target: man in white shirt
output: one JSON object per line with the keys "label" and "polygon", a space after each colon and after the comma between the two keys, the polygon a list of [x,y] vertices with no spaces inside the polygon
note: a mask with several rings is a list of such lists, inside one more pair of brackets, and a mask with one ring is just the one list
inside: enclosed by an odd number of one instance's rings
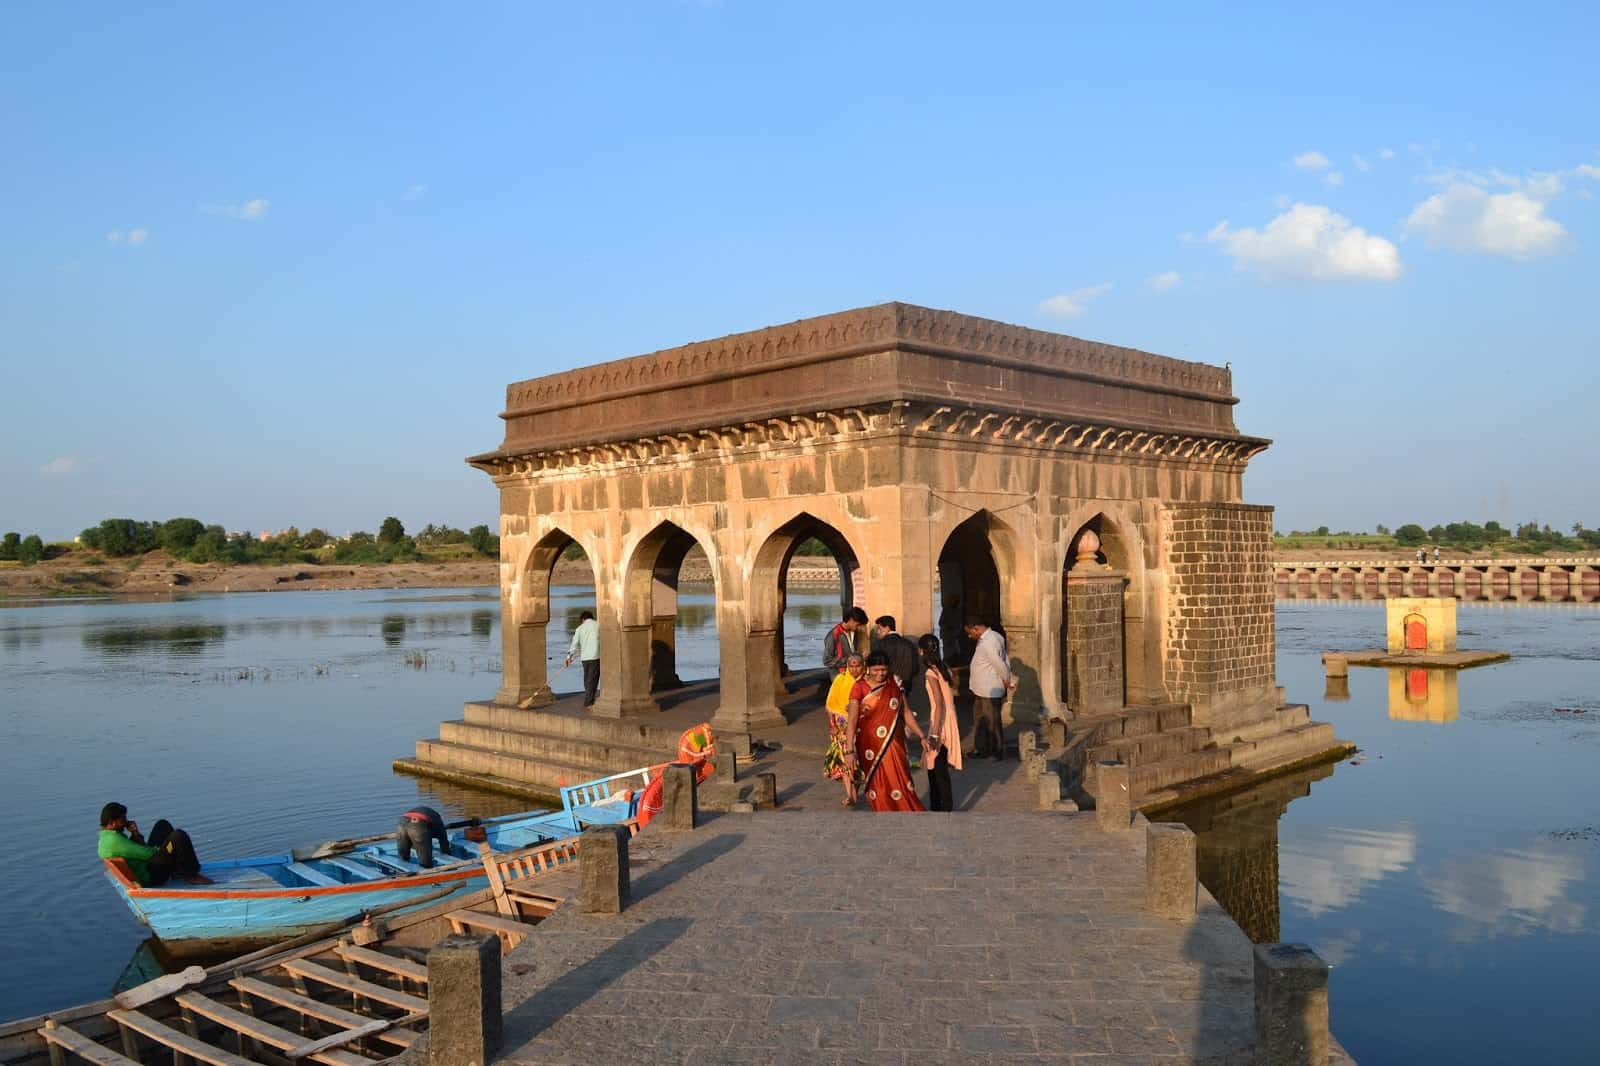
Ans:
{"label": "man in white shirt", "polygon": [[573,634],[564,666],[570,665],[575,657],[582,661],[584,689],[584,707],[591,707],[596,702],[600,673],[599,630],[593,612],[585,610],[580,613],[580,622]]}
{"label": "man in white shirt", "polygon": [[978,757],[989,755],[998,760],[1005,758],[1005,745],[1000,713],[1005,697],[1016,688],[1016,681],[1010,670],[1005,642],[1001,635],[982,622],[967,622],[963,628],[974,649],[969,666],[968,686],[974,697],[974,723],[973,756]]}

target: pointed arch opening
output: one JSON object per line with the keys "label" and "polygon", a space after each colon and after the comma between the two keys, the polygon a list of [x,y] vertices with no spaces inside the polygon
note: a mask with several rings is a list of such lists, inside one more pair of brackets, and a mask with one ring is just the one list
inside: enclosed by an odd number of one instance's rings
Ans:
{"label": "pointed arch opening", "polygon": [[[502,592],[502,687],[495,701],[525,707],[541,706],[555,701],[551,682],[559,679],[561,671],[551,672],[552,644],[548,630],[553,613],[557,620],[556,644],[563,660],[583,611],[595,611],[596,595],[593,572],[583,546],[564,530],[557,527],[545,533],[523,559],[514,582]],[[581,689],[581,673],[573,678]]]}

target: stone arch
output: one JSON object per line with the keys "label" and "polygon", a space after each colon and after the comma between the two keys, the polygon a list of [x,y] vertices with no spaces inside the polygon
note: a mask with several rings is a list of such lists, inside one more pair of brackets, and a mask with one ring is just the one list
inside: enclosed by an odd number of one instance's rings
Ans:
{"label": "stone arch", "polygon": [[698,545],[713,558],[704,541],[676,523],[663,520],[646,532],[625,556],[621,571],[621,595],[615,619],[602,630],[602,646],[615,648],[615,656],[603,656],[601,696],[595,707],[596,714],[617,717],[649,713],[660,709],[651,693],[683,687],[677,674],[675,629],[678,610],[678,583],[681,566],[689,551]]}
{"label": "stone arch", "polygon": [[[1029,550],[1015,528],[989,509],[980,509],[958,522],[944,534],[936,561],[941,600],[941,619],[958,614],[962,621],[982,621],[998,628],[1004,636],[1018,687],[1007,707],[1007,721],[1032,722],[1043,716],[1039,652],[1038,611],[1035,599],[1037,579],[1033,569],[1037,553]],[[971,643],[963,636],[956,662],[963,667],[971,657]],[[955,620],[942,620],[941,630],[954,632]]]}
{"label": "stone arch", "polygon": [[502,584],[502,686],[496,697],[496,702],[528,706],[540,706],[553,702],[555,698],[549,686],[547,629],[550,618],[550,586],[556,564],[570,545],[577,543],[593,563],[593,554],[586,545],[558,525],[545,531],[513,566],[514,580]]}

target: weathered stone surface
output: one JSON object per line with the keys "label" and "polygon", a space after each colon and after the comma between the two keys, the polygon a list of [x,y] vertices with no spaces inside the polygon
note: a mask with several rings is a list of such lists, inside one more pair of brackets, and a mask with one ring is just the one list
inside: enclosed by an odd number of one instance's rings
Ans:
{"label": "weathered stone surface", "polygon": [[715,760],[715,777],[718,781],[727,782],[735,782],[737,778],[737,767],[738,755],[731,751],[719,751]]}
{"label": "weathered stone surface", "polygon": [[1328,967],[1307,944],[1256,944],[1253,951],[1256,1024],[1256,1063],[1260,1066],[1322,1066],[1329,1061],[1330,1047],[1327,987]]}
{"label": "weathered stone surface", "polygon": [[1039,805],[1041,809],[1053,809],[1061,798],[1061,782],[1059,774],[1051,771],[1036,773],[1035,778],[1037,782]]}
{"label": "weathered stone surface", "polygon": [[666,828],[677,830],[693,830],[699,821],[698,787],[692,766],[685,764],[675,763],[667,766],[664,772],[663,789],[663,809],[659,819]]}
{"label": "weathered stone surface", "polygon": [[1146,896],[1152,913],[1165,918],[1187,920],[1194,917],[1197,897],[1196,838],[1194,832],[1184,825],[1176,823],[1153,823],[1146,828]]}
{"label": "weathered stone surface", "polygon": [[427,957],[429,1017],[429,1063],[433,1066],[488,1066],[502,1039],[501,956],[499,936],[458,934],[447,937],[429,950]]}
{"label": "weathered stone surface", "polygon": [[593,826],[583,831],[579,854],[580,888],[580,906],[585,913],[619,914],[628,906],[631,898],[631,880],[629,866],[629,831],[617,826]]}
{"label": "weathered stone surface", "polygon": [[777,774],[770,772],[764,772],[756,776],[755,785],[751,797],[751,801],[757,810],[768,810],[775,809],[778,803]]}
{"label": "weathered stone surface", "polygon": [[1129,789],[1129,768],[1121,762],[1101,762],[1096,769],[1094,798],[1097,824],[1103,831],[1122,831],[1130,828],[1132,813]]}

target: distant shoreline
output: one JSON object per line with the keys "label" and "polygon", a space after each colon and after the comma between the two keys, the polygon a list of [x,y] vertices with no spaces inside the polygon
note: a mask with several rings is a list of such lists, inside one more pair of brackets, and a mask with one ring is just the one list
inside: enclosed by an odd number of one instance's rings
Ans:
{"label": "distant shoreline", "polygon": [[[136,560],[116,560],[88,566],[69,558],[50,560],[28,567],[0,565],[0,600],[75,598],[89,596],[163,596],[191,593],[477,587],[498,588],[499,561],[484,559],[378,564],[312,564],[264,565],[192,564],[155,551]],[[1393,557],[1397,561],[1414,561],[1415,551],[1312,550],[1297,549],[1275,552],[1274,563]],[[797,559],[795,564],[805,572],[791,575],[792,586],[832,585],[838,572],[831,559]],[[551,583],[560,586],[590,585],[594,579],[586,560],[558,561]],[[685,584],[709,584],[712,576],[702,560],[690,558],[680,577]],[[1443,562],[1462,561],[1489,554],[1447,550],[1440,555]]]}

